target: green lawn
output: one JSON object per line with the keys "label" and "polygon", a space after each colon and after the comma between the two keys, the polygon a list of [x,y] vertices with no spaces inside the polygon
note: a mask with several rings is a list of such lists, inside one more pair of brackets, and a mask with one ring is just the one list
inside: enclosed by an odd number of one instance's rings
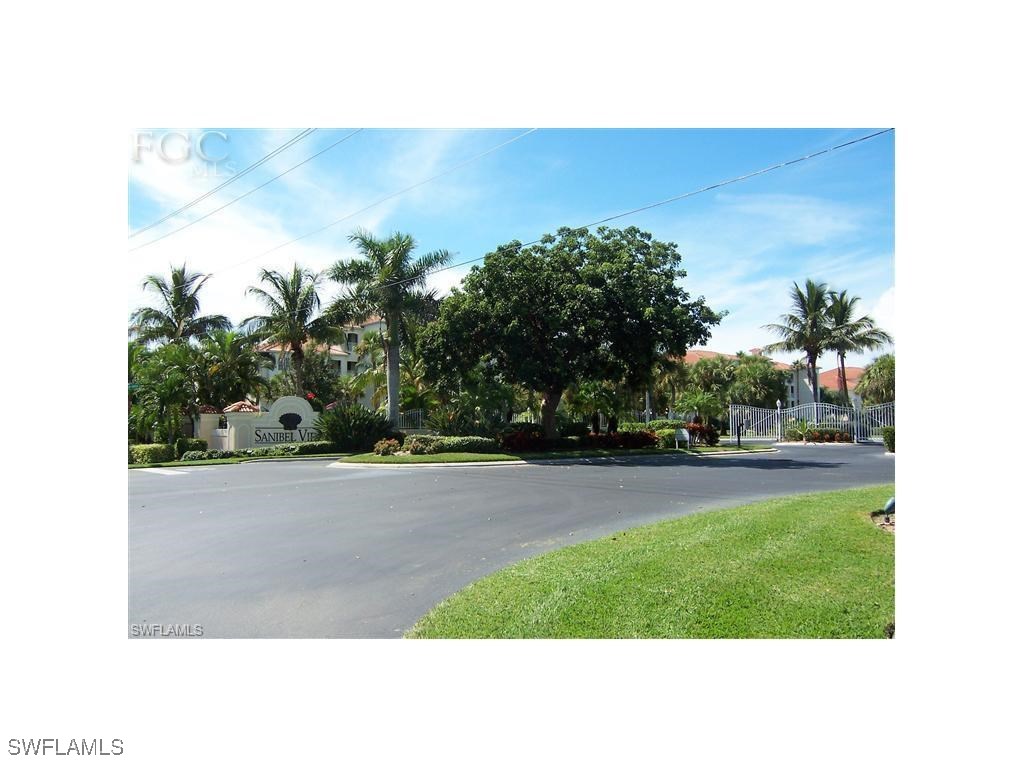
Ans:
{"label": "green lawn", "polygon": [[128,469],[139,468],[182,467],[224,464],[233,464],[257,461],[286,461],[323,459],[327,460],[344,458],[350,455],[346,453],[332,453],[330,454],[314,454],[298,456],[252,457],[236,457],[216,459],[208,459],[193,461],[172,461],[142,464],[129,464]]}
{"label": "green lawn", "polygon": [[439,604],[408,633],[409,638],[882,638],[887,624],[894,619],[894,535],[876,528],[868,516],[894,494],[893,484],[845,491],[787,497],[731,509],[707,512],[634,529],[523,561],[482,579]]}
{"label": "green lawn", "polygon": [[445,452],[434,454],[381,456],[371,452],[347,457],[341,460],[347,463],[388,464],[448,463],[455,462],[487,462],[510,461],[518,460],[518,456],[499,453],[473,453]]}

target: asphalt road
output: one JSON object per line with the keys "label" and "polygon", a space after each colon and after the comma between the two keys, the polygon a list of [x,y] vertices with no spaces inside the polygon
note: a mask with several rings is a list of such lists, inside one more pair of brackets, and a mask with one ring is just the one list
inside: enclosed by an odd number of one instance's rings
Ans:
{"label": "asphalt road", "polygon": [[662,456],[522,465],[485,464],[469,467],[414,467],[333,466],[331,461],[271,462],[156,470],[129,470],[129,625],[201,625],[203,637],[399,637],[437,602],[480,577],[520,559],[636,525],[773,496],[893,482],[895,459],[876,446],[791,446],[777,453],[723,458]]}

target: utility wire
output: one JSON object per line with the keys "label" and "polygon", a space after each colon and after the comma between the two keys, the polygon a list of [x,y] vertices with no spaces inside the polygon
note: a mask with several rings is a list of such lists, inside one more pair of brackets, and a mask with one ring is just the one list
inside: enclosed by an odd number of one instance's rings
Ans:
{"label": "utility wire", "polygon": [[268,250],[221,269],[220,272],[232,269],[275,252],[292,244],[322,232],[373,208],[386,201],[424,185],[453,172],[502,148],[538,130],[534,128],[514,137],[426,179],[387,195],[360,209],[348,214],[317,229],[282,243]]}
{"label": "utility wire", "polygon": [[318,129],[312,128],[307,128],[265,156],[204,194],[158,220],[129,234],[130,239],[189,209],[250,172],[297,142],[310,135]]}
{"label": "utility wire", "polygon": [[[893,127],[842,143],[798,158],[789,160],[736,177],[705,186],[676,196],[604,218],[569,230],[575,232],[661,206],[774,171],[789,166],[847,147],[869,140],[893,131]],[[487,256],[482,256],[431,270],[425,276],[437,273],[483,260]],[[415,280],[420,278],[410,278],[383,284],[381,288],[391,287]],[[540,243],[543,238],[539,238],[526,243],[521,243],[516,247],[525,247]],[[507,247],[498,249],[493,253],[500,253],[511,248]]]}
{"label": "utility wire", "polygon": [[154,239],[128,250],[128,254],[139,250],[196,224],[248,196],[294,170],[337,146],[363,130],[360,128],[348,134],[307,158],[270,179],[198,218],[191,221]]}

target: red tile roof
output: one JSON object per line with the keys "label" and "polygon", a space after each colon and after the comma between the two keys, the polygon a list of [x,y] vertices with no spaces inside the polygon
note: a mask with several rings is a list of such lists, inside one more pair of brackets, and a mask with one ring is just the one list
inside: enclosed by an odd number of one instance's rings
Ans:
{"label": "red tile roof", "polygon": [[[826,387],[832,390],[839,391],[841,390],[839,379],[839,368],[830,370],[819,373],[819,387]],[[862,367],[846,366],[846,379],[849,391],[853,392],[864,371]]]}
{"label": "red tile roof", "polygon": [[227,406],[223,410],[224,413],[242,412],[246,413],[260,412],[259,406],[248,401],[240,401]]}
{"label": "red tile roof", "polygon": [[222,412],[213,406],[209,405],[200,405],[198,411],[202,414],[218,414]]}
{"label": "red tile roof", "polygon": [[[709,359],[719,357],[723,357],[734,360],[739,359],[739,355],[718,352],[706,349],[688,349],[683,358],[686,365],[691,365],[702,359]],[[777,361],[771,360],[777,370],[791,371],[791,365]],[[752,356],[761,350],[751,350]]]}

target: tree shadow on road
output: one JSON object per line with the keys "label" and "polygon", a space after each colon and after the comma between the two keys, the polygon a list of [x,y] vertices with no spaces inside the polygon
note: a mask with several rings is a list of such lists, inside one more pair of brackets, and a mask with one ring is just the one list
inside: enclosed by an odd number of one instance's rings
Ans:
{"label": "tree shadow on road", "polygon": [[659,454],[650,456],[634,455],[583,457],[549,459],[525,459],[527,464],[537,466],[563,466],[568,465],[622,467],[675,467],[688,466],[714,468],[746,468],[768,470],[827,469],[843,466],[841,462],[836,462],[805,459],[781,458],[776,454],[762,454],[758,456],[746,456],[704,457],[688,455]]}

